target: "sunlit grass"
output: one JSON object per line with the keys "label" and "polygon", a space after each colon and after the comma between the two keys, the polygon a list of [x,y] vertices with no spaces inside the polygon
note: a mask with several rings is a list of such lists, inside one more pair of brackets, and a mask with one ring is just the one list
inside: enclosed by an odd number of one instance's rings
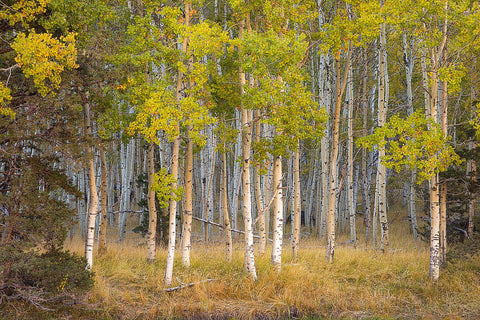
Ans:
{"label": "sunlit grass", "polygon": [[[105,317],[125,319],[155,319],[169,317],[187,318],[212,317],[231,319],[311,317],[354,319],[439,319],[480,319],[480,258],[469,258],[447,266],[442,272],[438,284],[429,281],[429,256],[426,244],[412,239],[408,234],[408,227],[399,221],[397,226],[391,229],[391,244],[389,250],[384,254],[361,241],[356,250],[347,243],[348,235],[339,236],[334,265],[326,262],[324,243],[315,238],[303,238],[299,260],[293,261],[289,241],[285,239],[281,273],[276,272],[270,262],[270,251],[261,257],[256,255],[257,281],[250,280],[244,271],[243,246],[241,242],[235,244],[234,258],[231,263],[226,262],[224,247],[222,241],[213,241],[209,244],[194,243],[192,251],[192,267],[188,269],[181,266],[179,249],[176,254],[173,286],[210,279],[217,280],[169,293],[164,291],[163,277],[166,255],[165,248],[158,249],[156,262],[149,264],[146,260],[146,249],[142,238],[130,235],[123,243],[109,242],[107,254],[101,256],[95,255],[94,268],[96,283],[89,297],[89,302],[100,304]],[[83,245],[79,238],[65,244],[68,249],[82,253]],[[359,223],[359,239],[363,239],[363,235]]]}

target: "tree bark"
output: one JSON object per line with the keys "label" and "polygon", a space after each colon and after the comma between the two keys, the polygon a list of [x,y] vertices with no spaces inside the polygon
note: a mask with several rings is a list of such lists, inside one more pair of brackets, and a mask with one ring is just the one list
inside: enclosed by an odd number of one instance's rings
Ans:
{"label": "tree bark", "polygon": [[226,253],[227,261],[230,262],[232,261],[233,252],[232,237],[231,227],[227,200],[228,200],[227,189],[227,174],[228,176],[227,167],[227,161],[226,152],[222,152],[222,163],[223,167],[222,174],[222,191],[223,195],[222,197],[223,205],[222,203],[223,214],[225,229]]}
{"label": "tree bark", "polygon": [[282,161],[281,156],[275,154],[273,165],[273,181],[274,197],[273,208],[274,212],[273,223],[273,231],[272,254],[272,263],[277,271],[280,271],[281,267],[282,246],[283,236],[283,203],[282,198],[283,194],[282,183]]}
{"label": "tree bark", "polygon": [[[169,206],[169,232],[167,252],[167,258],[164,279],[164,283],[166,286],[170,286],[172,281],[176,239],[176,225],[177,203],[175,192],[178,186],[179,161],[180,137],[178,134],[174,139],[172,147],[171,172],[173,182],[171,186],[172,190]],[[177,80],[175,94],[175,98],[178,106],[179,106],[182,98],[183,72],[179,69],[177,72]],[[184,1],[185,9],[185,25],[188,26],[189,22],[191,5],[191,1]],[[187,51],[188,38],[184,37],[182,44],[182,57]],[[177,124],[176,130],[179,135],[180,129]]]}
{"label": "tree bark", "polygon": [[[262,195],[261,180],[260,169],[260,165],[257,160],[254,169],[254,176],[255,198],[257,209],[259,215],[258,220],[259,232],[260,234],[259,251],[260,256],[265,254],[267,239],[265,225],[265,213],[263,213],[264,209],[264,203]],[[261,134],[261,122],[257,121],[256,125],[255,138],[255,142],[260,144]],[[260,111],[257,109],[256,114],[257,119],[260,115]]]}
{"label": "tree bark", "polygon": [[[439,196],[440,204],[440,265],[444,266],[446,263],[447,241],[447,188],[447,184],[444,180],[440,185],[440,198]],[[448,94],[447,81],[442,81],[442,110],[441,119],[442,131],[446,139],[448,135]],[[445,67],[447,64],[447,57],[446,48],[444,48],[443,53],[443,63]]]}
{"label": "tree bark", "polygon": [[84,123],[85,137],[89,140],[85,148],[85,152],[87,161],[87,169],[89,185],[89,190],[90,194],[88,207],[87,232],[85,246],[85,257],[87,261],[87,269],[91,270],[93,263],[94,237],[95,237],[95,225],[98,212],[98,198],[95,174],[94,156],[93,149],[91,125],[90,114],[90,107],[88,103],[85,103],[83,108],[84,116]]}
{"label": "tree bark", "polygon": [[328,202],[327,223],[327,238],[326,259],[329,263],[333,263],[335,246],[335,211],[337,203],[337,177],[338,163],[339,137],[339,128],[342,98],[346,87],[348,71],[350,67],[352,46],[350,43],[347,55],[343,81],[340,72],[340,56],[337,57],[335,65],[336,71],[336,96],[333,117],[333,127],[332,134],[333,136],[332,147],[329,172],[330,171]]}
{"label": "tree bark", "polygon": [[[413,101],[412,80],[413,71],[414,65],[414,40],[413,38],[407,41],[407,36],[405,33],[403,36],[404,64],[406,75],[406,83],[407,105],[407,115],[409,116],[414,113]],[[412,170],[409,182],[407,183],[408,187],[408,197],[407,199],[408,215],[410,226],[414,239],[417,240],[418,238],[418,227],[416,215],[416,191],[415,187],[416,181],[416,166]]]}
{"label": "tree bark", "polygon": [[348,80],[346,96],[348,107],[347,132],[348,130],[347,149],[347,184],[346,188],[347,192],[347,207],[349,216],[350,228],[350,239],[355,249],[357,246],[356,223],[356,211],[354,197],[354,168],[353,131],[353,111],[354,107],[353,98],[353,72],[351,67],[348,72]]}
{"label": "tree bark", "polygon": [[[182,240],[182,256],[181,260],[183,266],[190,267],[191,236],[192,223],[193,209],[193,143],[192,139],[188,136],[186,145],[185,166],[185,180],[184,203],[183,229]],[[189,125],[189,131],[193,128]]]}
{"label": "tree bark", "polygon": [[[254,256],[254,248],[252,222],[251,184],[250,171],[250,163],[252,135],[252,119],[253,121],[252,111],[247,109],[242,105],[241,113],[242,129],[242,181],[243,203],[243,213],[245,233],[245,266],[247,272],[253,280],[257,279]],[[242,97],[245,93],[246,78],[245,73],[240,66],[239,74],[240,94]],[[245,26],[245,19],[243,19],[240,24],[239,33],[239,39],[243,40],[243,34]]]}
{"label": "tree bark", "polygon": [[[468,222],[467,233],[469,237],[472,237],[474,229],[475,203],[476,205],[476,192],[470,189],[469,193],[468,216]],[[477,173],[475,160],[468,160],[467,167],[467,175],[471,181],[470,184],[476,184],[477,179],[476,176]],[[476,146],[476,142],[469,142],[469,150],[473,150]]]}
{"label": "tree bark", "polygon": [[[429,190],[430,196],[430,217],[431,221],[430,234],[430,276],[432,280],[437,281],[439,277],[440,253],[440,191],[439,178],[437,173],[430,180]],[[431,49],[432,67],[430,83],[431,83],[430,92],[430,116],[434,122],[438,122],[437,116],[438,104],[438,89],[437,66],[437,59],[435,49]]]}
{"label": "tree bark", "polygon": [[148,146],[148,151],[147,155],[148,161],[148,193],[147,197],[148,203],[149,220],[147,236],[147,261],[152,264],[156,258],[156,238],[157,216],[157,211],[155,205],[155,191],[153,191],[155,170],[154,166],[155,162],[154,151],[154,143],[150,142]]}
{"label": "tree bark", "polygon": [[[368,172],[367,167],[368,160],[366,148],[362,148],[362,179],[363,200],[365,232],[365,243],[368,245],[370,239],[371,225],[371,213],[370,186],[369,182],[370,180],[367,175]],[[368,113],[367,90],[368,71],[367,68],[367,59],[365,49],[363,49],[363,64],[364,64],[362,72],[362,95],[363,119],[362,134],[365,138],[368,134],[367,128],[368,124]]]}
{"label": "tree bark", "polygon": [[[379,91],[378,110],[379,116],[378,123],[379,127],[384,127],[386,120],[386,116],[388,105],[387,99],[388,99],[387,57],[386,46],[386,28],[385,23],[382,23],[380,31],[379,70]],[[378,211],[380,220],[381,234],[381,251],[384,252],[387,250],[389,243],[389,234],[387,214],[386,203],[387,203],[386,194],[386,185],[387,183],[386,168],[381,162],[385,155],[385,151],[382,147],[379,151],[379,156],[377,172],[379,184],[378,193],[378,204],[379,206]]]}
{"label": "tree bark", "polygon": [[300,173],[300,144],[297,140],[297,149],[294,155],[294,203],[293,236],[292,247],[293,255],[294,259],[298,259],[299,253],[300,236],[301,218],[301,208]]}
{"label": "tree bark", "polygon": [[100,148],[101,168],[101,190],[100,188],[101,194],[101,221],[99,237],[99,254],[105,254],[107,250],[106,238],[107,226],[107,181],[108,177],[107,172],[107,168],[106,153],[105,148]]}
{"label": "tree bark", "polygon": [[[173,271],[173,265],[175,252],[176,234],[176,223],[177,205],[176,196],[174,192],[172,191],[170,202],[169,211],[169,232],[167,252],[166,268],[165,271],[164,282],[166,286],[170,286],[172,281]],[[174,180],[171,186],[173,190],[177,190],[177,185],[179,162],[179,156],[180,138],[178,135],[174,140],[172,148],[171,173]]]}

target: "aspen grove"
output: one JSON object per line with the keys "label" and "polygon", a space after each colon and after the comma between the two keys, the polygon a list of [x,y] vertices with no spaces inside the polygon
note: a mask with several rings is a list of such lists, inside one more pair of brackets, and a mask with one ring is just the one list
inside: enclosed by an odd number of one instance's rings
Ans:
{"label": "aspen grove", "polygon": [[[36,305],[50,300],[25,288],[38,288],[40,283],[20,282],[17,264],[30,249],[40,260],[51,254],[61,255],[66,238],[82,240],[85,259],[75,258],[84,279],[92,279],[97,260],[108,256],[111,245],[127,244],[135,238],[148,265],[162,263],[163,273],[155,275],[166,289],[178,290],[217,279],[204,279],[188,285],[179,280],[177,270],[191,270],[203,262],[194,256],[199,247],[215,245],[228,265],[238,263],[234,252],[242,251],[242,272],[253,282],[266,278],[265,269],[256,265],[271,253],[269,273],[281,275],[286,263],[290,268],[302,263],[302,248],[313,243],[317,262],[335,265],[344,263],[337,255],[338,248],[347,247],[373,256],[394,257],[399,249],[392,241],[412,241],[416,249],[427,248],[430,283],[440,282],[450,246],[478,237],[480,225],[477,198],[480,124],[480,4],[469,0],[347,0],[343,1],[317,0],[88,0],[3,0],[0,5],[0,252],[0,295],[12,299],[11,290]],[[400,239],[392,240],[400,222],[407,226]],[[66,292],[55,284],[55,295]]]}

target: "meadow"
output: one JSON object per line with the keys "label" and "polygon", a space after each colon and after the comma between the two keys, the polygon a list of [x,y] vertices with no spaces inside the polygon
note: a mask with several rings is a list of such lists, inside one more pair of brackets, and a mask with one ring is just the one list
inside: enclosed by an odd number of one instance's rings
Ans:
{"label": "meadow", "polygon": [[[480,319],[480,259],[478,255],[468,255],[451,261],[442,269],[439,283],[432,283],[429,279],[429,257],[427,244],[421,241],[414,241],[408,234],[408,228],[398,223],[397,228],[392,228],[392,242],[387,253],[383,253],[362,243],[355,249],[347,241],[347,237],[340,236],[334,263],[330,264],[325,261],[325,247],[317,238],[303,237],[299,260],[293,260],[289,240],[285,238],[281,273],[276,272],[270,262],[270,252],[256,259],[258,278],[254,283],[244,272],[243,245],[240,240],[236,244],[232,263],[226,262],[224,246],[219,237],[207,244],[198,241],[193,244],[192,255],[192,267],[188,269],[181,266],[178,251],[176,257],[173,288],[191,283],[196,285],[167,292],[163,282],[166,254],[165,247],[158,250],[156,263],[147,263],[145,242],[139,235],[132,233],[121,243],[111,240],[108,244],[108,252],[101,256],[96,253],[94,262],[95,286],[78,305],[60,307],[52,311],[40,311],[30,306],[20,311],[10,310],[6,319],[33,317],[39,319]],[[83,254],[83,244],[78,237],[66,242],[66,249]]]}

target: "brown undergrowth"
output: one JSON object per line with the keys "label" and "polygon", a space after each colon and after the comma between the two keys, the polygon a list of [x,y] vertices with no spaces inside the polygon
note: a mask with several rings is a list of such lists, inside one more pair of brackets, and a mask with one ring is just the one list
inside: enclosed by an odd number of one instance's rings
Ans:
{"label": "brown undergrowth", "polygon": [[[361,244],[355,249],[340,237],[339,243],[346,242],[337,247],[334,264],[329,264],[324,260],[325,249],[317,239],[303,238],[299,260],[293,261],[288,240],[285,240],[282,270],[278,273],[271,267],[269,251],[265,256],[256,258],[258,281],[251,281],[244,271],[242,244],[236,243],[233,262],[225,262],[224,246],[220,241],[207,244],[195,243],[192,250],[192,265],[190,269],[182,267],[177,253],[174,271],[174,286],[210,279],[216,280],[165,293],[163,279],[166,255],[165,249],[158,249],[156,262],[150,264],[146,262],[146,249],[141,238],[133,236],[122,243],[110,242],[107,254],[100,256],[96,255],[94,261],[95,287],[88,295],[85,303],[94,307],[71,309],[62,306],[55,312],[37,312],[39,319],[290,319],[480,319],[480,259],[478,255],[465,256],[450,263],[443,269],[438,283],[429,282],[428,251],[424,243],[406,240],[405,230],[398,229],[392,236],[392,243],[389,252],[383,254],[369,246]],[[84,245],[78,238],[66,244],[68,249],[81,253]]]}

